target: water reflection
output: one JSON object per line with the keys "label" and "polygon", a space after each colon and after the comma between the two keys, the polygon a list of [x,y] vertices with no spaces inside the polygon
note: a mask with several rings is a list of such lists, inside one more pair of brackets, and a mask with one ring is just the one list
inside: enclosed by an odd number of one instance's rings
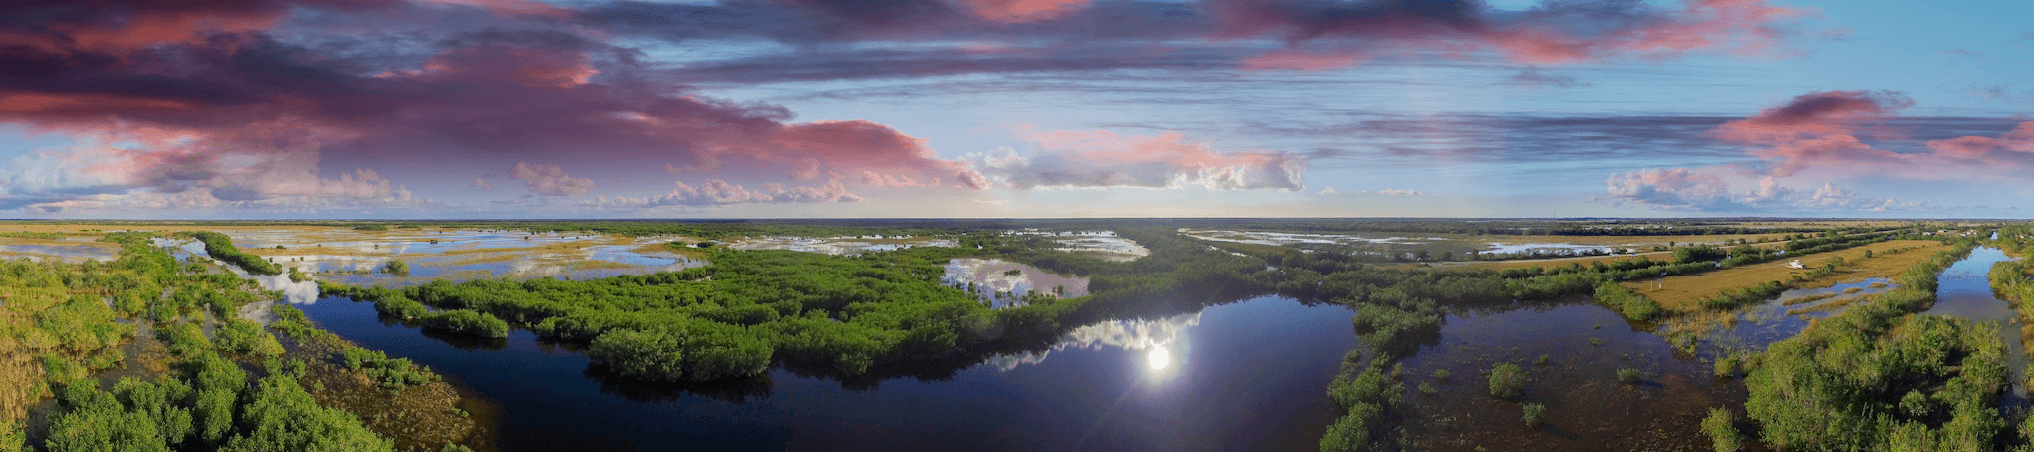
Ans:
{"label": "water reflection", "polygon": [[1173,451],[1312,450],[1337,412],[1322,392],[1356,339],[1348,324],[1349,310],[1333,306],[1304,306],[1290,299],[1265,297],[1160,319],[1115,321],[1079,328],[1024,366],[973,365],[931,370],[938,378],[897,378],[876,386],[850,387],[833,377],[800,375],[780,368],[758,378],[696,384],[646,382],[617,377],[570,347],[544,343],[526,331],[513,331],[503,347],[467,349],[422,335],[415,327],[382,324],[367,303],[321,302],[304,309],[320,325],[361,345],[418,361],[498,402],[504,411],[501,444],[504,452],[587,450],[841,451],[1052,450]]}
{"label": "water reflection", "polygon": [[1119,236],[1113,231],[1046,231],[1033,228],[1020,230],[1008,230],[1004,234],[1016,236],[1040,236],[1051,237],[1056,244],[1055,250],[1082,254],[1090,254],[1105,260],[1117,262],[1127,262],[1149,255],[1149,250],[1131,240]]}
{"label": "water reflection", "polygon": [[[983,365],[1002,371],[1009,371],[1024,365],[1034,365],[1044,362],[1052,353],[1064,350],[1096,350],[1106,348],[1147,352],[1144,359],[1148,367],[1162,357],[1164,364],[1158,368],[1170,366],[1172,362],[1172,352],[1167,346],[1179,343],[1188,330],[1200,324],[1202,313],[1196,312],[1176,315],[1156,320],[1134,319],[1106,321],[1077,328],[1065,335],[1060,342],[1046,350],[995,357],[987,360]],[[1151,354],[1150,350],[1164,350],[1162,356]]]}
{"label": "water reflection", "polygon": [[1072,298],[1087,294],[1088,278],[1057,275],[1028,265],[996,259],[959,258],[948,262],[943,280],[946,284],[966,288],[973,288],[995,308],[1022,305],[1025,296],[1032,293],[1049,294],[1059,298]]}
{"label": "water reflection", "polygon": [[1173,358],[1170,351],[1163,346],[1157,346],[1147,352],[1146,363],[1148,370],[1155,373],[1162,372],[1171,365]]}
{"label": "water reflection", "polygon": [[1696,311],[1667,319],[1656,332],[1665,338],[1681,333],[1693,333],[1705,339],[1705,348],[1713,352],[1722,351],[1759,349],[1770,343],[1795,336],[1807,327],[1811,320],[1841,313],[1850,304],[1871,295],[1883,293],[1897,287],[1889,278],[1875,277],[1831,285],[1827,287],[1790,289],[1773,298],[1757,304],[1726,312]]}
{"label": "water reflection", "polygon": [[72,245],[67,244],[59,245],[32,244],[0,243],[0,257],[10,258],[21,257],[37,260],[53,258],[65,262],[79,262],[87,260],[94,260],[104,262],[116,259],[118,252],[117,248],[84,244]]}
{"label": "water reflection", "polygon": [[[314,280],[308,279],[301,281],[292,280],[289,275],[253,275],[234,265],[222,264],[220,267],[237,276],[255,281],[262,289],[282,292],[284,302],[299,305],[317,302],[320,288]],[[167,247],[180,252],[173,253],[173,257],[187,260],[195,256],[209,256],[206,252],[203,243],[195,240],[175,240],[156,238],[151,241],[159,246]],[[266,321],[266,309],[252,315],[251,320]]]}
{"label": "water reflection", "polygon": [[2026,386],[2026,370],[2028,359],[2018,312],[2007,302],[1997,298],[1989,283],[1989,271],[1994,264],[2012,259],[1997,248],[1983,247],[1973,250],[1967,258],[1951,265],[1938,278],[1937,300],[1924,314],[1943,315],[1963,318],[1976,322],[1988,322],[1998,325],[1999,336],[2006,347],[2007,368],[2011,373],[2011,394],[2015,395],[2003,403],[2024,404],[2028,390]]}
{"label": "water reflection", "polygon": [[[674,271],[706,265],[705,261],[688,258],[661,247],[661,237],[636,238],[548,233],[539,234],[448,230],[426,233],[414,231],[329,242],[303,243],[306,238],[267,232],[232,232],[237,244],[247,237],[242,249],[257,252],[278,265],[341,284],[391,286],[415,285],[438,279],[454,281],[496,277],[523,279],[543,277],[592,278]],[[410,270],[405,276],[379,271],[393,261],[403,261]],[[187,241],[178,245],[188,253],[203,255],[203,243]],[[288,243],[281,249],[270,248],[270,244]],[[296,296],[292,302],[309,302]]]}
{"label": "water reflection", "polygon": [[[1708,450],[1708,439],[1699,432],[1700,419],[1710,407],[1743,405],[1743,386],[1714,379],[1710,365],[1674,350],[1668,342],[1642,325],[1632,325],[1610,310],[1594,303],[1566,301],[1520,305],[1502,310],[1488,310],[1449,315],[1440,330],[1438,342],[1401,361],[1405,367],[1407,436],[1421,440],[1410,450],[1451,451]],[[1492,398],[1481,374],[1501,362],[1522,366],[1528,378],[1523,394],[1517,401]],[[1523,402],[1542,403],[1546,408],[1543,426],[1535,428],[1519,421]],[[1614,371],[1631,367],[1647,375],[1642,385],[1618,383]]]}

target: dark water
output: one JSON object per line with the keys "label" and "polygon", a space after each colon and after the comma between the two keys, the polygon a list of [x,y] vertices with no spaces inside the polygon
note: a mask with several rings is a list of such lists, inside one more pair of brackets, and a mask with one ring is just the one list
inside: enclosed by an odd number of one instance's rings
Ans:
{"label": "dark water", "polygon": [[1952,265],[1943,271],[1938,280],[1937,302],[1923,314],[1954,316],[1978,322],[1989,322],[1997,324],[2001,338],[2007,348],[2007,367],[2013,376],[2010,380],[2016,399],[2008,402],[2024,404],[2027,392],[2025,375],[2028,359],[2024,346],[2018,313],[2008,302],[1997,298],[1989,283],[1988,274],[1994,264],[2012,259],[1996,248],[1982,247],[1972,251],[1969,257]]}
{"label": "dark water", "polygon": [[762,378],[709,385],[651,384],[611,378],[577,352],[539,342],[530,332],[517,331],[503,342],[450,341],[428,337],[414,328],[382,323],[369,305],[330,297],[302,307],[321,325],[353,341],[425,364],[500,404],[504,419],[495,442],[504,451],[598,450],[805,450],[854,451],[1039,450],[1044,451],[1315,450],[1324,427],[1338,414],[1324,392],[1344,353],[1357,346],[1346,308],[1304,305],[1285,298],[1261,297],[1161,319],[1106,322],[1077,329],[1049,350],[999,357],[944,376],[887,380],[868,387],[774,370]]}
{"label": "dark water", "polygon": [[[1711,407],[1740,407],[1746,395],[1742,385],[1713,377],[1713,367],[1698,356],[1681,355],[1647,326],[1632,325],[1610,310],[1585,300],[1525,305],[1448,316],[1437,342],[1404,361],[1408,411],[1406,425],[1418,451],[1553,451],[1708,450],[1709,445],[1698,429],[1701,419]],[[1485,373],[1501,361],[1521,365],[1529,379],[1522,397],[1514,401],[1491,397]],[[1531,428],[1523,420],[1523,403],[1545,404],[1544,426]],[[1636,368],[1646,376],[1638,385],[1617,381],[1616,372],[1622,368]],[[1434,376],[1437,369],[1451,373],[1447,379]],[[1431,393],[1418,387],[1422,382],[1433,388]],[[1539,355],[1547,355],[1545,364],[1537,363]]]}

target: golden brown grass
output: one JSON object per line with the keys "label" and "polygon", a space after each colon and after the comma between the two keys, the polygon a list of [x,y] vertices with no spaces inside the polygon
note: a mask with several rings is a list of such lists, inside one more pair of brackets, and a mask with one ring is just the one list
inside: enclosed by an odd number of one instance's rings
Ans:
{"label": "golden brown grass", "polygon": [[[1935,241],[1901,240],[1877,243],[1849,249],[1782,259],[1770,262],[1708,272],[1703,274],[1665,277],[1657,289],[1653,280],[1627,281],[1624,285],[1655,300],[1666,310],[1683,313],[1702,310],[1696,301],[1730,288],[1745,287],[1776,280],[1788,283],[1794,274],[1804,274],[1836,257],[1841,257],[1850,263],[1834,274],[1800,284],[1795,287],[1824,287],[1845,281],[1894,275],[1927,258],[1942,245]],[[1798,258],[1809,270],[1787,269],[1787,263]],[[1869,249],[1878,256],[1867,260],[1863,253]],[[1905,248],[1901,253],[1888,255],[1887,251]]]}
{"label": "golden brown grass", "polygon": [[1786,313],[1788,315],[1798,315],[1817,312],[1833,311],[1844,308],[1853,303],[1866,299],[1868,297],[1851,297],[1818,304],[1789,309]]}
{"label": "golden brown grass", "polygon": [[372,430],[395,441],[398,450],[435,450],[444,444],[462,442],[473,436],[479,424],[461,409],[464,397],[447,382],[434,382],[419,386],[411,386],[392,391],[378,386],[364,371],[350,370],[331,362],[327,357],[338,352],[347,342],[335,338],[336,342],[305,342],[291,355],[308,361],[308,373],[301,380],[321,405],[338,408],[355,414]]}
{"label": "golden brown grass", "polygon": [[1707,235],[1665,236],[1527,236],[1496,235],[1474,236],[1474,240],[1507,244],[1554,243],[1616,247],[1630,247],[1648,249],[1655,245],[1665,245],[1684,246],[1698,244],[1716,244],[1731,243],[1739,239],[1743,239],[1749,242],[1780,242],[1788,233],[1767,233],[1765,234],[1729,234]]}
{"label": "golden brown grass", "polygon": [[[1657,262],[1670,261],[1673,255],[1672,251],[1658,251],[1656,252],[1645,252],[1629,255],[1542,259],[1468,262],[1449,262],[1431,264],[1435,268],[1458,269],[1465,268],[1487,270],[1500,270],[1514,268],[1544,267],[1551,268],[1577,264],[1588,266],[1596,262],[1608,263],[1645,258]],[[1783,246],[1785,242],[1770,242],[1766,243],[1753,243],[1755,247],[1773,248]],[[1683,245],[1692,244],[1689,242],[1677,242]]]}
{"label": "golden brown grass", "polygon": [[[707,254],[702,250],[690,247],[682,248],[676,248],[668,246],[661,242],[655,243],[640,244],[630,251],[640,254],[652,256],[663,254],[671,254],[695,260],[707,260]],[[696,243],[696,241],[689,241],[686,243]]]}

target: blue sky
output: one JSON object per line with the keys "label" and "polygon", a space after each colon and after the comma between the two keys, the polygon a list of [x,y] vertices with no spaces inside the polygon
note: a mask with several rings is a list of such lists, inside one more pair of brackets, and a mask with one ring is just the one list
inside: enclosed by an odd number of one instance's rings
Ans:
{"label": "blue sky", "polygon": [[31,45],[0,56],[30,70],[0,76],[0,216],[34,218],[504,218],[1332,216],[1570,217],[1741,216],[2025,218],[2034,187],[2018,175],[2034,163],[2033,83],[2034,29],[2034,3],[1850,1],[1571,2],[1415,0],[1388,3],[1342,0],[1143,2],[1096,0],[818,0],[683,2],[390,1],[374,7],[335,8],[319,0],[220,0],[194,13],[151,2],[99,9],[53,2],[22,6],[50,23],[5,25],[0,34]]}

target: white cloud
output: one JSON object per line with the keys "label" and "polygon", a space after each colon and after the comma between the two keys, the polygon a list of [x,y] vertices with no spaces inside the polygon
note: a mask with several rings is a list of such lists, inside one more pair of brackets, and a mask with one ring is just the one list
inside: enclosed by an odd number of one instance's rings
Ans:
{"label": "white cloud", "polygon": [[676,188],[667,194],[643,198],[619,197],[600,197],[583,204],[610,207],[657,207],[661,206],[706,207],[740,204],[779,203],[858,202],[863,198],[848,192],[838,179],[831,179],[819,186],[786,187],[776,183],[766,183],[763,190],[753,190],[718,179],[712,179],[695,186],[675,181]]}
{"label": "white cloud", "polygon": [[568,196],[583,195],[598,187],[590,178],[574,178],[565,173],[561,166],[554,164],[542,164],[532,165],[525,162],[519,162],[510,170],[513,178],[526,181],[526,188],[535,194],[547,196]]}
{"label": "white cloud", "polygon": [[1220,153],[1205,144],[1184,142],[1182,136],[1176,133],[1122,137],[1106,131],[1079,132],[1053,131],[1027,134],[1040,150],[1029,157],[1007,148],[986,154],[978,153],[962,157],[988,178],[1016,189],[1071,187],[1108,187],[1179,188],[1196,185],[1215,190],[1273,189],[1296,191],[1303,189],[1306,157],[1292,152],[1256,151]]}
{"label": "white cloud", "polygon": [[1777,179],[1769,176],[1760,179],[1758,188],[1734,194],[1725,178],[1684,169],[1647,169],[1641,171],[1612,175],[1607,181],[1607,192],[1614,204],[1631,203],[1657,210],[1796,213],[1807,211],[1873,211],[1940,210],[1941,206],[1923,201],[1912,201],[1866,196],[1827,182],[1810,193],[1781,185]]}

